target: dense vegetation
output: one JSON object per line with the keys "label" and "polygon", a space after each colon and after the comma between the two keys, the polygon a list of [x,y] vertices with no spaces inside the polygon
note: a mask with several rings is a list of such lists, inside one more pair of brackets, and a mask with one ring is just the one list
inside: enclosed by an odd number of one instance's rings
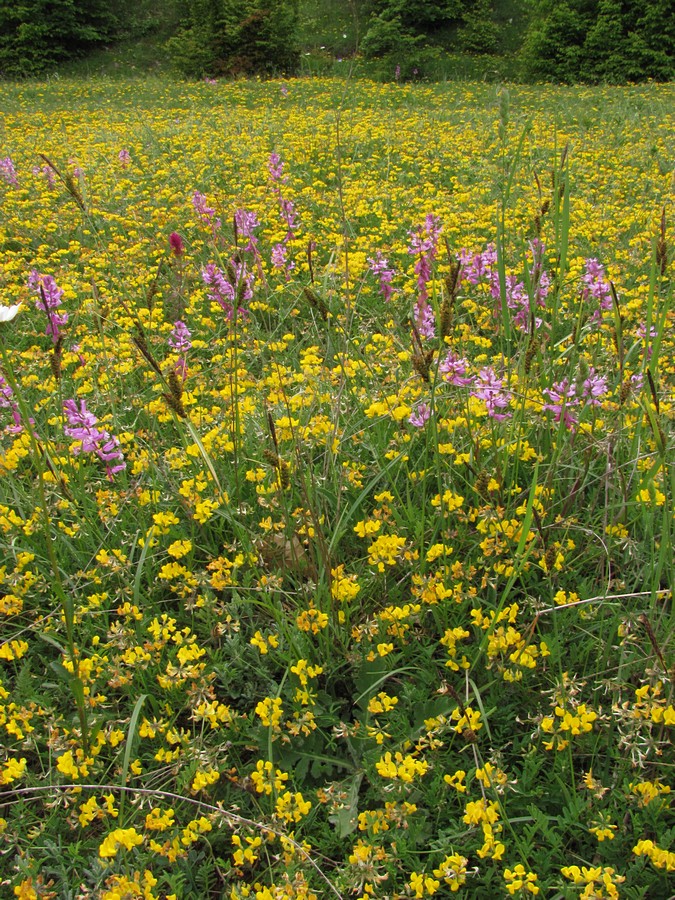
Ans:
{"label": "dense vegetation", "polygon": [[60,80],[5,85],[0,195],[0,891],[21,900],[397,900],[526,898],[664,900],[672,895],[674,836],[675,520],[674,87],[584,88],[385,84],[345,80]]}
{"label": "dense vegetation", "polygon": [[96,49],[118,42],[140,45],[145,39],[154,42],[156,58],[167,54],[176,70],[188,77],[297,74],[304,54],[323,69],[329,60],[359,56],[370,75],[386,79],[435,78],[470,72],[559,82],[615,83],[673,79],[675,54],[675,22],[671,0],[401,0],[180,0],[170,0],[160,6],[147,0],[43,0],[0,0],[0,74],[9,77],[41,75],[68,59],[85,57]]}
{"label": "dense vegetation", "polygon": [[4,0],[0,4],[0,73],[8,77],[40,74],[67,58],[84,54],[96,46],[120,34],[121,24],[116,7],[120,4],[104,0],[27,0],[21,3]]}

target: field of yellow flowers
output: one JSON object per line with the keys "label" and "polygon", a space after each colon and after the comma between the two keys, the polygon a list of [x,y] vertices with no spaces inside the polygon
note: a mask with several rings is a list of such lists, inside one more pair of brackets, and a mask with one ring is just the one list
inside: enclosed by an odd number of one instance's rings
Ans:
{"label": "field of yellow flowers", "polygon": [[333,80],[182,84],[165,81],[58,81],[4,86],[0,164],[0,894],[22,898],[305,900],[324,898],[669,898],[673,893],[675,819],[670,802],[675,768],[674,453],[675,87],[593,89],[449,84],[434,87]]}

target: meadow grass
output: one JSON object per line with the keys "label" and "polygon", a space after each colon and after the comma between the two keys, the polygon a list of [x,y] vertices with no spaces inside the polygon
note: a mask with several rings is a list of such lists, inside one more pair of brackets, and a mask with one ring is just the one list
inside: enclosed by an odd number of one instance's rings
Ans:
{"label": "meadow grass", "polygon": [[330,80],[187,84],[98,80],[5,85],[0,177],[0,415],[0,617],[0,876],[4,895],[25,898],[396,898],[512,896],[666,898],[672,894],[673,674],[673,228],[675,138],[673,86],[594,89],[473,85],[411,86]]}

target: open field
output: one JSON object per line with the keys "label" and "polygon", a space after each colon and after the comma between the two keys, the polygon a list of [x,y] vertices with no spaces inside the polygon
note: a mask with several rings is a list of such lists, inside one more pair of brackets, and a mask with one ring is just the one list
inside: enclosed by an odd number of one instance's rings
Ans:
{"label": "open field", "polygon": [[675,87],[593,89],[478,85],[408,86],[325,80],[190,84],[101,80],[4,85],[0,159],[0,808],[0,894],[25,898],[281,898],[572,897],[668,898],[673,894],[675,681],[673,510]]}

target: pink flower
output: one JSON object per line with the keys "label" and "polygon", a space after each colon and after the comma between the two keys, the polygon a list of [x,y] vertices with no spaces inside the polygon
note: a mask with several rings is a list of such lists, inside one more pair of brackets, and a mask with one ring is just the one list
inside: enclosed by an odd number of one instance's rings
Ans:
{"label": "pink flower", "polygon": [[69,424],[64,427],[64,433],[79,443],[74,446],[72,451],[75,456],[83,452],[95,454],[100,460],[104,462],[108,479],[112,480],[113,476],[126,468],[122,453],[119,449],[119,440],[106,431],[97,427],[97,417],[88,410],[84,400],[80,401],[79,408],[74,398],[64,401],[63,408]]}
{"label": "pink flower", "polygon": [[369,267],[371,272],[379,277],[380,291],[385,301],[389,301],[394,291],[392,284],[393,279],[395,275],[395,270],[391,268],[387,259],[383,256],[382,252],[377,250],[375,258],[368,258]]}
{"label": "pink flower", "polygon": [[425,218],[425,222],[409,232],[410,242],[408,249],[409,255],[418,256],[414,271],[417,276],[417,284],[420,302],[425,303],[428,297],[427,285],[431,277],[431,266],[437,252],[437,247],[442,227],[439,217],[429,213]]}
{"label": "pink flower", "polygon": [[270,154],[268,162],[268,171],[273,181],[280,181],[285,180],[283,173],[284,164],[279,154],[275,152]]}
{"label": "pink flower", "polygon": [[258,239],[254,234],[254,229],[259,227],[259,222],[255,214],[244,209],[237,209],[234,215],[235,235],[236,239],[243,238],[249,242],[242,248],[246,252],[252,252],[257,255],[257,249]]}
{"label": "pink flower", "polygon": [[571,410],[579,406],[579,401],[576,395],[576,390],[574,385],[570,385],[570,381],[566,378],[561,381],[553,384],[552,389],[544,389],[543,393],[548,396],[550,402],[543,405],[543,410],[554,412],[554,419],[557,424],[562,420],[565,427],[569,430],[573,431],[578,421],[576,417],[572,415]]}
{"label": "pink flower", "polygon": [[201,220],[204,224],[212,226],[214,232],[220,228],[221,224],[220,219],[215,218],[215,209],[207,205],[206,196],[198,191],[194,191],[192,199],[193,207]]}
{"label": "pink flower", "polygon": [[593,322],[600,323],[602,318],[602,312],[612,309],[612,300],[610,284],[605,278],[605,269],[595,258],[588,258],[585,263],[585,270],[582,280],[584,287],[581,298],[586,301],[594,300],[599,305],[592,317]]}
{"label": "pink flower", "polygon": [[191,333],[186,325],[178,319],[175,323],[167,343],[175,352],[183,353],[192,348]]}
{"label": "pink flower", "polygon": [[0,159],[0,177],[7,183],[13,186],[18,186],[18,180],[13,162],[9,156]]}
{"label": "pink flower", "polygon": [[467,386],[473,383],[473,377],[467,377],[467,373],[469,364],[467,360],[458,356],[454,351],[449,351],[445,359],[439,364],[439,370],[449,384],[457,386]]}
{"label": "pink flower", "polygon": [[511,413],[499,411],[506,409],[509,405],[512,394],[505,388],[503,380],[498,378],[491,367],[486,367],[479,371],[474,384],[474,389],[471,393],[472,396],[485,402],[489,416],[497,421],[502,421],[510,417]]}
{"label": "pink flower", "polygon": [[431,408],[426,402],[422,402],[417,405],[415,409],[411,414],[408,421],[412,425],[417,428],[423,428],[431,416]]}
{"label": "pink flower", "polygon": [[67,313],[56,313],[54,310],[61,305],[64,291],[59,289],[52,275],[42,275],[34,269],[29,273],[28,284],[29,289],[38,295],[35,306],[47,314],[48,323],[45,333],[51,336],[54,345],[58,342],[60,335],[60,327],[66,324],[68,317]]}
{"label": "pink flower", "polygon": [[596,374],[595,369],[591,366],[588,377],[584,381],[582,387],[582,395],[588,406],[601,406],[599,398],[608,391],[608,382],[607,377]]}
{"label": "pink flower", "polygon": [[31,169],[34,176],[43,176],[47,181],[50,188],[54,188],[56,184],[56,177],[51,167],[46,165],[35,166]]}
{"label": "pink flower", "polygon": [[11,387],[4,377],[0,370],[0,408],[9,408],[12,404],[13,391]]}
{"label": "pink flower", "polygon": [[[208,293],[209,299],[219,304],[225,312],[228,319],[234,318],[235,301],[247,301],[252,300],[254,276],[246,270],[246,263],[232,259],[228,268],[233,272],[234,283],[213,263],[208,264],[202,271],[202,278],[205,284],[212,289]],[[246,310],[240,306],[237,306],[237,312],[241,315],[247,315]]]}
{"label": "pink flower", "polygon": [[436,333],[435,326],[435,315],[432,307],[425,301],[423,303],[420,297],[415,306],[415,322],[419,335],[430,340],[434,338]]}

